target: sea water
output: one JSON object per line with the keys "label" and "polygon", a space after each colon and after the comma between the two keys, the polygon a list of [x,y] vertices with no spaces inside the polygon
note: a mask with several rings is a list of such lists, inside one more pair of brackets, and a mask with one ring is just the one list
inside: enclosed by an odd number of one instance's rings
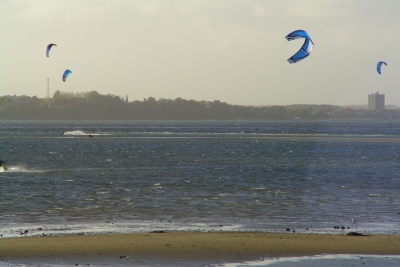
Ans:
{"label": "sea water", "polygon": [[2,238],[26,236],[146,232],[157,230],[174,231],[248,231],[343,234],[353,231],[369,234],[399,234],[400,227],[400,122],[346,122],[324,121],[316,122],[216,121],[0,121],[0,158],[7,161],[8,172],[0,172],[0,232]]}

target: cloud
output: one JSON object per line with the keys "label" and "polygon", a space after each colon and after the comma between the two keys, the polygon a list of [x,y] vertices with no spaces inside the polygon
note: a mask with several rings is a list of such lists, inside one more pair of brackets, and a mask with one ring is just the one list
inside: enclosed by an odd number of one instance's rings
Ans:
{"label": "cloud", "polygon": [[95,0],[82,1],[72,0],[68,1],[62,0],[6,0],[7,2],[1,4],[0,9],[7,10],[8,16],[30,23],[35,22],[54,22],[54,20],[63,20],[72,21],[76,19],[89,19],[95,16],[100,16],[118,7],[122,1],[116,0],[115,1],[109,0],[101,0],[103,1]]}
{"label": "cloud", "polygon": [[342,18],[350,18],[353,12],[354,1],[348,0],[344,1],[338,0],[326,0],[322,1],[318,0],[307,0],[303,1],[290,1],[291,3],[287,9],[288,13],[294,16],[297,16],[308,20],[312,20],[324,18],[333,18],[337,19]]}

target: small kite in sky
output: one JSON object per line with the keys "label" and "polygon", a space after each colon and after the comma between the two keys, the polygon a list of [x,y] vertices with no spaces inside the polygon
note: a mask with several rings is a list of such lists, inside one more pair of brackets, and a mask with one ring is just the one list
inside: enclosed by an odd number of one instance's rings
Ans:
{"label": "small kite in sky", "polygon": [[376,67],[377,72],[380,74],[381,74],[381,68],[382,64],[387,65],[387,63],[382,61],[378,62],[378,63]]}
{"label": "small kite in sky", "polygon": [[46,58],[47,57],[49,57],[50,49],[54,46],[58,46],[55,44],[51,43],[47,45],[45,51]]}
{"label": "small kite in sky", "polygon": [[72,74],[72,71],[68,69],[64,71],[62,78],[63,82],[65,82],[67,77],[68,77],[71,72]]}

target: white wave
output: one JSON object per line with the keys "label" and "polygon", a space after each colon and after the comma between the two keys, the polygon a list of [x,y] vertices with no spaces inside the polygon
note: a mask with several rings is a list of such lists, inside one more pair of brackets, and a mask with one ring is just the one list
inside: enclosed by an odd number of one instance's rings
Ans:
{"label": "white wave", "polygon": [[[227,231],[234,231],[239,229],[239,225],[221,225],[219,224],[211,225],[207,223],[186,221],[182,220],[172,221],[172,219],[163,219],[141,220],[140,221],[120,222],[93,223],[83,224],[76,223],[68,225],[64,223],[60,224],[31,224],[27,223],[17,224],[1,225],[0,230],[4,238],[16,238],[28,236],[31,237],[37,237],[45,235],[50,236],[76,235],[81,234],[89,235],[90,234],[108,234],[112,233],[116,234],[131,233],[146,233],[154,231],[192,232]],[[79,210],[89,210],[101,208],[101,206],[95,205],[85,207]],[[45,210],[50,214],[58,214],[57,209]],[[22,231],[24,234],[20,235]]]}
{"label": "white wave", "polygon": [[310,266],[310,263],[316,264],[317,262],[325,266],[354,266],[368,264],[374,266],[399,266],[400,260],[400,256],[396,255],[374,255],[352,254],[322,254],[322,255],[291,257],[265,258],[261,258],[260,260],[244,262],[240,263],[230,263],[221,265],[219,266],[226,267],[238,267],[251,266],[255,267],[278,266],[297,266],[295,267],[304,266]]}
{"label": "white wave", "polygon": [[75,136],[89,136],[87,135],[95,136],[108,135],[112,135],[114,134],[110,132],[96,133],[91,133],[81,130],[75,130],[73,131],[66,131],[62,133],[62,135]]}
{"label": "white wave", "polygon": [[70,135],[77,136],[86,135],[90,134],[86,132],[81,130],[77,130],[73,131],[67,131],[63,132],[63,135]]}

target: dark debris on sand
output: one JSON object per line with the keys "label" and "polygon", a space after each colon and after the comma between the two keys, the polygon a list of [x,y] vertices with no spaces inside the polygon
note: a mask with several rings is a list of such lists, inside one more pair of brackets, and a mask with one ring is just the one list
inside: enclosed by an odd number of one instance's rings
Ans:
{"label": "dark debris on sand", "polygon": [[347,233],[347,236],[368,236],[370,235],[365,235],[361,233],[355,232],[351,232]]}

